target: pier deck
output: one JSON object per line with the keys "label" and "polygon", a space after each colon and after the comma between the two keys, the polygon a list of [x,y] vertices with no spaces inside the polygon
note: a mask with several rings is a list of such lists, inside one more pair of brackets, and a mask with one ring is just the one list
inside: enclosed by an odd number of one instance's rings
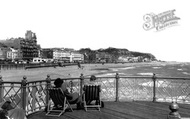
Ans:
{"label": "pier deck", "polygon": [[[156,102],[138,101],[132,101],[128,102],[105,102],[105,107],[100,109],[102,110],[100,111],[93,111],[77,110],[74,109],[74,112],[66,112],[62,115],[59,117],[54,117],[44,115],[46,114],[46,113],[42,111],[34,113],[28,116],[28,119],[72,119],[167,119],[167,115],[170,113],[169,106],[171,103],[160,102]],[[190,117],[190,105],[188,104],[178,104],[179,106],[179,111],[178,111],[182,118],[183,117]]]}

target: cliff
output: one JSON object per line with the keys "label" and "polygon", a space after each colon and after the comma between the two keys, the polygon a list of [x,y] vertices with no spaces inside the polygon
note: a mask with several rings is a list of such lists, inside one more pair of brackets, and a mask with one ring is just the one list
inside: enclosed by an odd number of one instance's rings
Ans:
{"label": "cliff", "polygon": [[110,56],[107,56],[113,60],[111,61],[117,61],[119,57],[128,58],[138,57],[142,60],[146,58],[146,59],[155,60],[156,60],[156,58],[153,54],[149,53],[144,53],[140,52],[130,51],[128,49],[122,48],[118,48],[108,47],[110,48],[102,49],[103,48],[96,50],[92,50],[89,48],[83,48],[78,51],[79,52],[83,54],[85,54],[86,57],[90,58],[90,60],[93,60],[96,54],[102,54],[102,53]]}

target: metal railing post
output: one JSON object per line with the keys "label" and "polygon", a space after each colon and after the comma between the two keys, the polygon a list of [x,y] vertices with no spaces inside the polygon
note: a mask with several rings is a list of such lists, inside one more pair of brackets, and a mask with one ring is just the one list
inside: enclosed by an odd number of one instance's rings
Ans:
{"label": "metal railing post", "polygon": [[26,92],[26,88],[27,82],[26,78],[28,77],[24,76],[22,81],[21,82],[22,96],[22,107],[25,111],[26,109],[26,96],[27,98]]}
{"label": "metal railing post", "polygon": [[84,78],[83,74],[81,74],[80,79],[80,95],[82,95],[83,91]]}
{"label": "metal railing post", "polygon": [[153,102],[156,102],[156,77],[157,79],[156,74],[153,73],[153,78],[152,76],[153,84]]}
{"label": "metal railing post", "polygon": [[119,101],[119,74],[117,72],[115,77],[116,79],[116,101],[115,99],[116,102]]}
{"label": "metal railing post", "polygon": [[46,82],[46,107],[48,104],[49,98],[49,94],[48,90],[51,86],[51,80],[50,75],[47,75]]}
{"label": "metal railing post", "polygon": [[0,102],[4,101],[3,100],[4,93],[3,88],[3,82],[1,74],[0,76]]}

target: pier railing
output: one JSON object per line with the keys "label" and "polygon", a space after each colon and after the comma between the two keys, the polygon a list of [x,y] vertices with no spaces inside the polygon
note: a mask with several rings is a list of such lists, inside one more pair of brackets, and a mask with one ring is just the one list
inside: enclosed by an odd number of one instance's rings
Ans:
{"label": "pier railing", "polygon": [[[190,104],[190,78],[186,78],[180,77],[182,78],[170,77],[158,77],[154,74],[153,76],[146,77],[140,76],[142,77],[136,76],[120,76],[117,72],[116,75],[111,77],[97,77],[97,81],[101,84],[102,93],[101,91],[101,99],[104,101],[135,101],[139,100],[159,102],[173,102]],[[11,101],[14,107],[20,107],[26,110],[27,115],[37,111],[44,110],[47,105],[49,98],[48,91],[47,93],[49,87],[54,86],[53,83],[56,80],[52,78],[48,75],[46,79],[42,80],[34,81],[27,82],[27,77],[23,77],[22,82],[9,82],[3,81],[3,77],[0,77],[0,102],[7,100]],[[77,92],[81,94],[83,93],[82,88],[84,83],[88,82],[90,77],[84,77],[82,73],[81,76],[77,78],[72,78],[62,79],[69,84],[71,92]]]}

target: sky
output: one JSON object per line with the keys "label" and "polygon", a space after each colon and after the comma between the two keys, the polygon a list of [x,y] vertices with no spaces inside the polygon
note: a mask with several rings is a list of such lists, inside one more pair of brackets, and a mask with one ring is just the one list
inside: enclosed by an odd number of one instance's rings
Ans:
{"label": "sky", "polygon": [[[189,53],[190,49],[189,44],[190,37],[189,33],[190,23],[190,17],[189,13],[190,9],[188,0],[129,0],[59,0],[0,0],[0,39],[24,37],[27,30],[30,30],[36,34],[37,38],[37,43],[41,45],[42,48],[51,48],[55,47],[72,48],[76,50],[83,48],[89,48],[93,50],[110,47],[119,48],[125,48],[131,51],[135,51],[149,53],[153,54],[158,60],[169,61],[190,62],[190,58]],[[173,9],[177,10],[174,13],[176,17],[179,17],[178,24],[174,26],[163,29],[165,30],[158,31],[154,28],[147,31],[143,29],[143,25],[146,21],[142,18],[147,14],[153,13],[156,15]]]}

